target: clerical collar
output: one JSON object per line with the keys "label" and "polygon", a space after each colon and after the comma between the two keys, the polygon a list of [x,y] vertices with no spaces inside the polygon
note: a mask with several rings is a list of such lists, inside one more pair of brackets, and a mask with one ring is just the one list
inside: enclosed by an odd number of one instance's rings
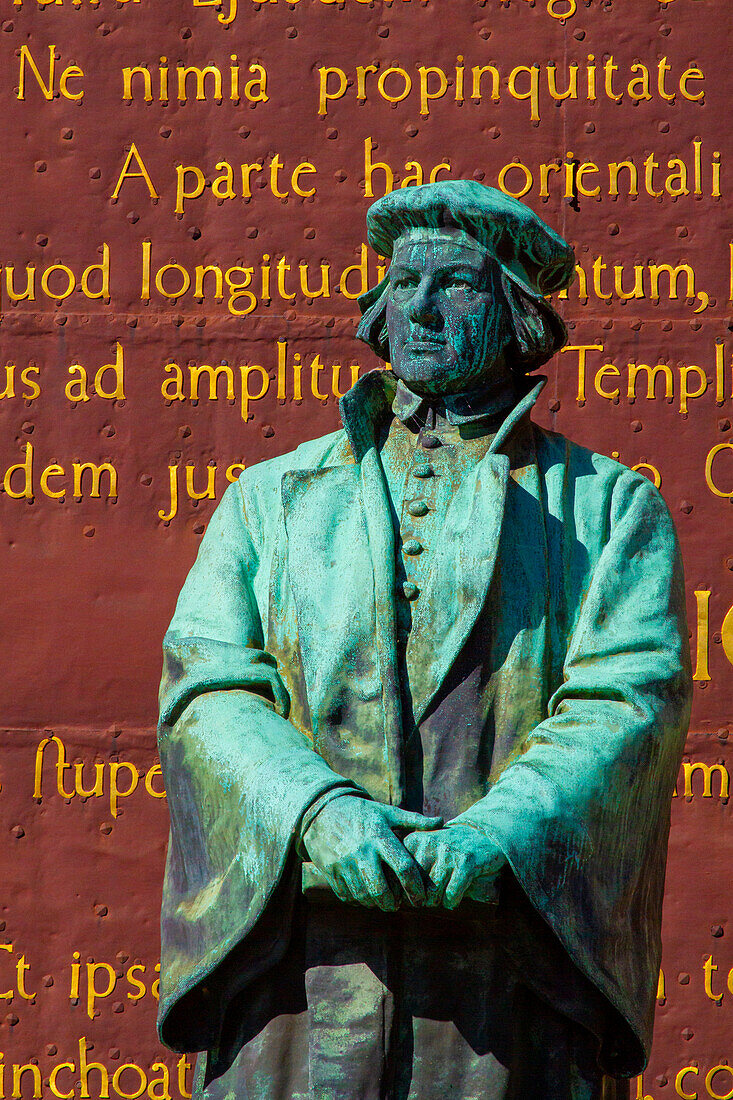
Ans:
{"label": "clerical collar", "polygon": [[468,393],[435,397],[426,397],[412,392],[402,380],[398,380],[392,406],[395,416],[409,427],[417,428],[424,427],[432,429],[443,420],[452,426],[458,426],[495,418],[511,409],[523,395],[512,378],[503,377],[492,386]]}

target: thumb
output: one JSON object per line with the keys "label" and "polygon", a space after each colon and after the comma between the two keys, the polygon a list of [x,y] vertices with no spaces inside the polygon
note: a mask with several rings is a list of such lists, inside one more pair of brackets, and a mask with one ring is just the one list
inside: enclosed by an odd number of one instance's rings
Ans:
{"label": "thumb", "polygon": [[438,829],[444,824],[444,818],[435,816],[427,817],[419,813],[404,810],[397,807],[390,807],[387,815],[392,825],[401,829],[425,831]]}

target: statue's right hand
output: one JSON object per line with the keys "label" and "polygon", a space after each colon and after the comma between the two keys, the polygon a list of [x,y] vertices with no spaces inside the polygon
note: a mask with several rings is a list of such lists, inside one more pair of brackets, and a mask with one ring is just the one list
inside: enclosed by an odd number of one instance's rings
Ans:
{"label": "statue's right hand", "polygon": [[442,824],[442,818],[424,816],[357,796],[342,795],[326,803],[308,827],[302,839],[302,843],[309,857],[322,873],[333,891],[342,901],[394,911],[400,903],[399,885],[410,903],[417,906],[426,903],[424,879],[421,869],[395,833],[438,829]]}

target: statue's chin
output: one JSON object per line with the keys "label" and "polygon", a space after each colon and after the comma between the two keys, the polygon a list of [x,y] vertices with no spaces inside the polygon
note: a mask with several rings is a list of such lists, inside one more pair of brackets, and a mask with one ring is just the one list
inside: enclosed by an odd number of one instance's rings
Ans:
{"label": "statue's chin", "polygon": [[501,368],[493,365],[489,368],[478,370],[463,365],[438,363],[433,357],[411,357],[408,362],[392,363],[393,373],[414,393],[427,397],[436,397],[452,395],[479,390],[492,384]]}

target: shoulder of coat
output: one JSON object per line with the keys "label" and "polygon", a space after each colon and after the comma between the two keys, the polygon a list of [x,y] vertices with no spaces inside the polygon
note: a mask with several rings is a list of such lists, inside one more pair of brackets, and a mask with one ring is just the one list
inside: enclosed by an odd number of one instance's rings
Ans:
{"label": "shoulder of coat", "polygon": [[650,481],[644,475],[634,471],[619,461],[617,457],[602,454],[575,442],[563,435],[541,427],[533,422],[533,426],[540,465],[551,465],[559,462],[569,467],[576,476],[597,476],[614,482],[622,477],[634,484],[642,484]]}
{"label": "shoulder of coat", "polygon": [[595,501],[597,505],[614,512],[623,511],[634,498],[657,506],[667,508],[659,491],[647,476],[626,466],[615,458],[601,454],[574,442],[561,434],[544,429],[533,423],[538,462],[546,479],[562,478],[566,491],[571,491],[574,496],[588,505]]}

